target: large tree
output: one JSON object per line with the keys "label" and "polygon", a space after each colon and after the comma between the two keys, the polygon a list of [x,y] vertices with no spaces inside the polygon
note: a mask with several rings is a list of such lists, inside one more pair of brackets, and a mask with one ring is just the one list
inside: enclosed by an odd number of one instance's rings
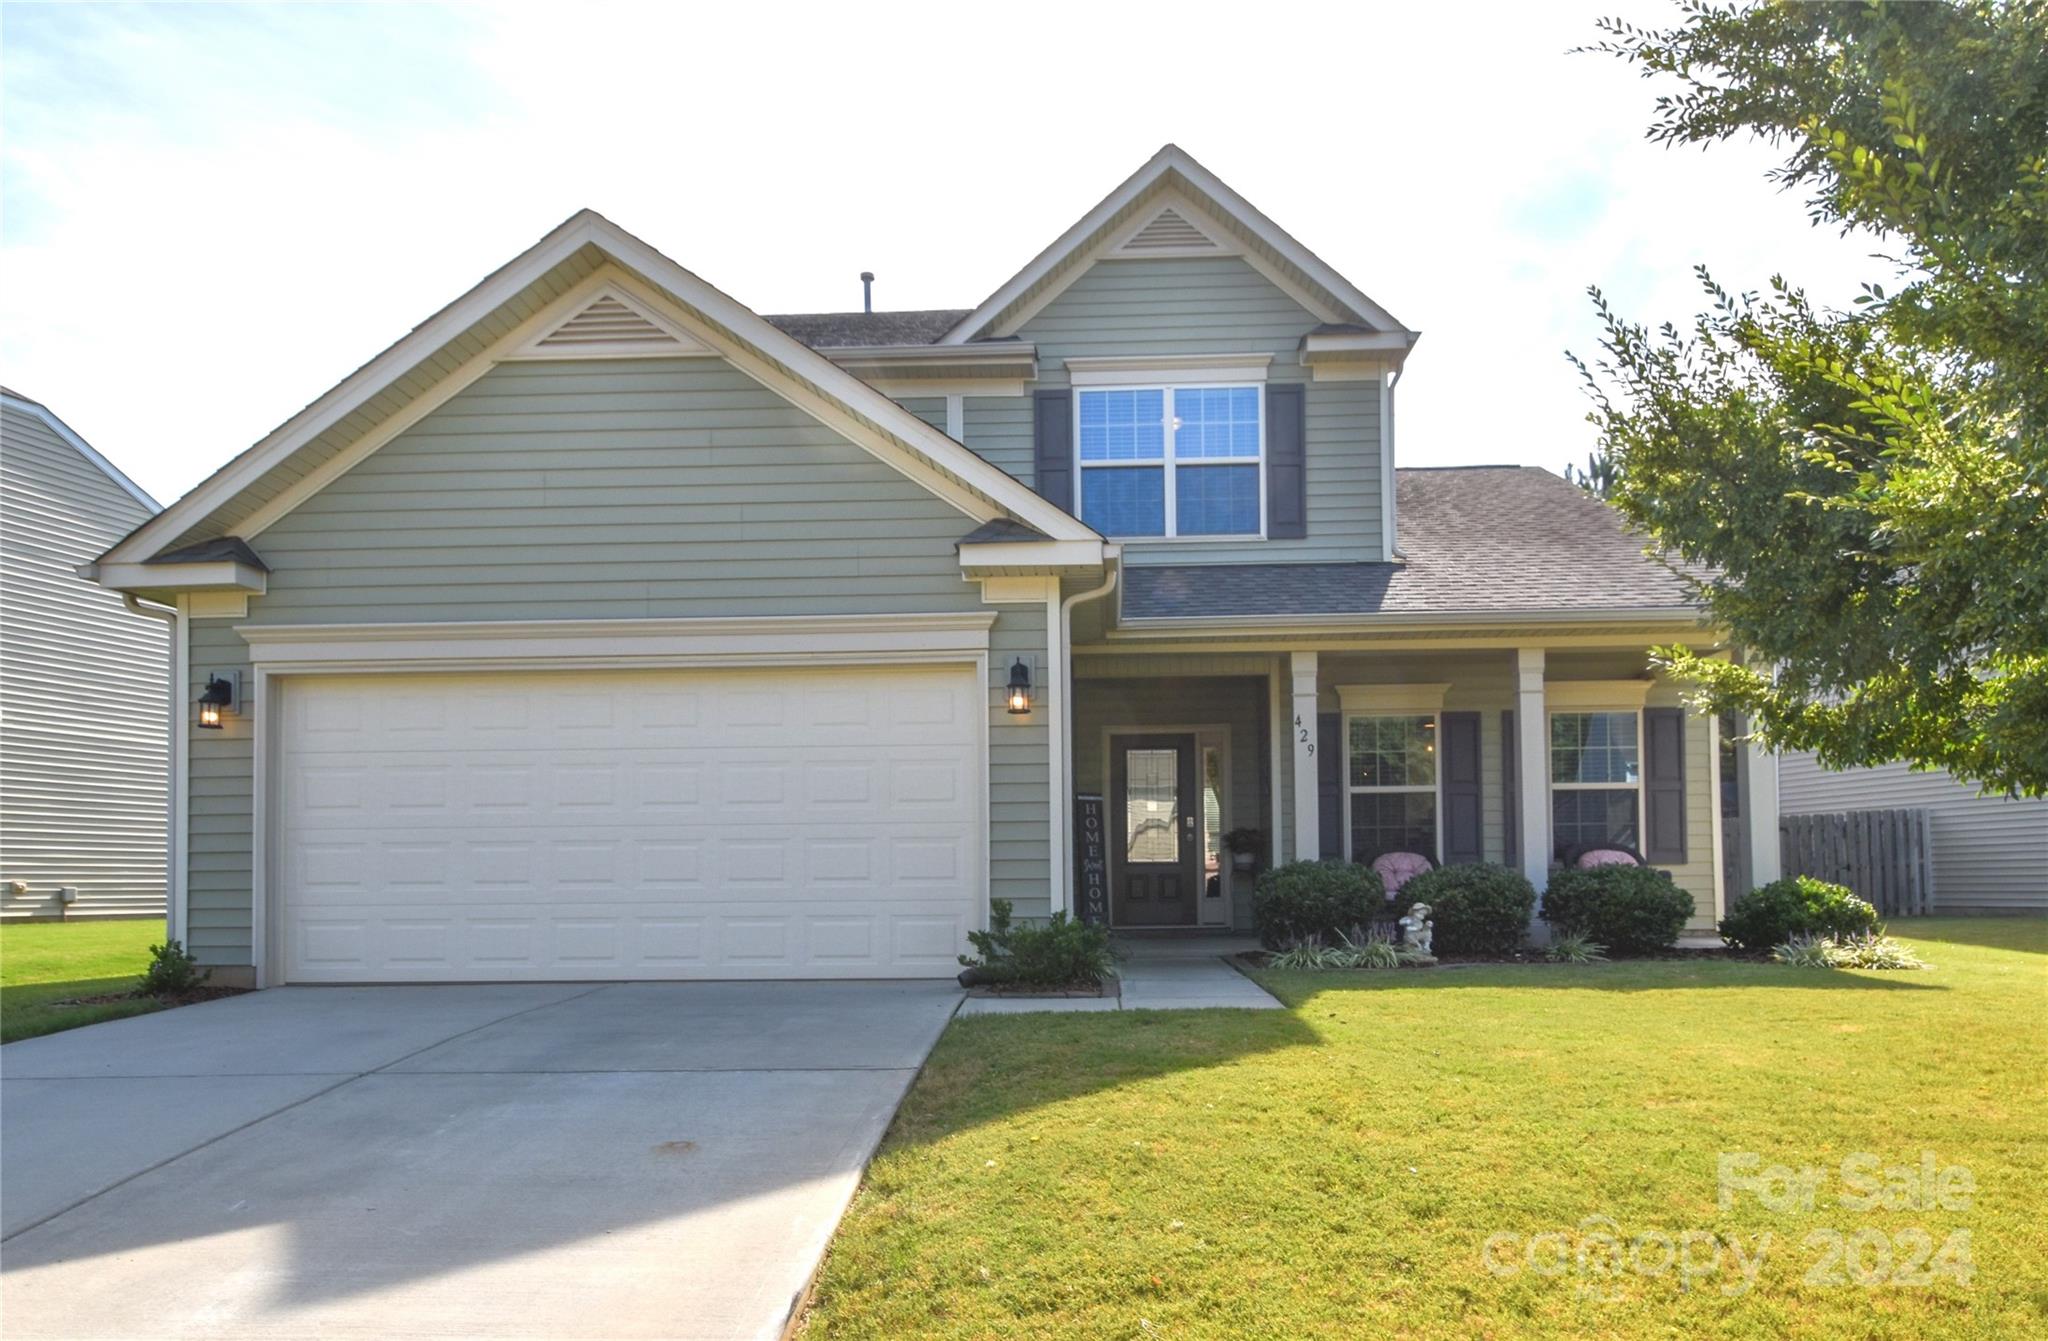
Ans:
{"label": "large tree", "polygon": [[2006,791],[2048,794],[2048,3],[1772,3],[1725,8],[1691,1],[1664,30],[1606,21],[1597,47],[1677,87],[1658,99],[1649,138],[1677,146],[1755,135],[1787,151],[1776,181],[1805,195],[1814,224],[1869,238],[1881,258],[1852,311],[1827,310],[1781,277],[1761,293],[1729,293],[1701,269],[1708,308],[1688,329],[1649,329],[1619,316],[1595,288],[1604,352],[1586,372],[1601,451],[1612,460],[1611,501],[1657,545],[1694,572],[1707,607],[1748,654],[1740,665],[1672,647],[1659,655],[1714,708],[1745,713],[1767,745],[1814,750],[1831,767],[1908,760]]}

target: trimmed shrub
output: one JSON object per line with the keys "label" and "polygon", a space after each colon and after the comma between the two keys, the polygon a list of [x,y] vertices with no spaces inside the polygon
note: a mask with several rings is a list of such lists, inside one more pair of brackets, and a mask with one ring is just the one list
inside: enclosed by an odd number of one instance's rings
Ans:
{"label": "trimmed shrub", "polygon": [[138,994],[150,996],[179,995],[196,990],[210,979],[210,969],[201,968],[176,939],[150,947],[151,961],[142,975],[137,990]]}
{"label": "trimmed shrub", "polygon": [[1110,972],[1114,961],[1106,928],[1069,919],[1065,911],[1055,912],[1046,923],[1013,924],[1011,902],[996,898],[991,901],[990,930],[967,934],[978,955],[958,957],[969,972],[961,977],[979,983],[1005,983],[1049,987],[1061,987],[1098,983]]}
{"label": "trimmed shrub", "polygon": [[1370,867],[1337,861],[1295,861],[1260,874],[1253,895],[1253,919],[1263,945],[1276,950],[1312,939],[1330,945],[1351,929],[1371,922],[1384,894],[1380,878]]}
{"label": "trimmed shrub", "polygon": [[1741,897],[1718,926],[1723,940],[1732,946],[1761,951],[1787,942],[1796,934],[1846,936],[1872,932],[1879,925],[1875,907],[1854,895],[1847,887],[1806,876],[1794,876],[1776,880]]}
{"label": "trimmed shrub", "polygon": [[1614,866],[1554,871],[1543,898],[1544,917],[1556,930],[1589,938],[1620,954],[1644,953],[1674,946],[1694,908],[1693,897],[1661,872],[1646,866]]}
{"label": "trimmed shrub", "polygon": [[1435,951],[1440,954],[1512,954],[1523,945],[1537,898],[1533,886],[1520,872],[1496,864],[1472,864],[1443,867],[1414,877],[1403,886],[1398,902],[1403,906],[1419,902],[1430,905]]}

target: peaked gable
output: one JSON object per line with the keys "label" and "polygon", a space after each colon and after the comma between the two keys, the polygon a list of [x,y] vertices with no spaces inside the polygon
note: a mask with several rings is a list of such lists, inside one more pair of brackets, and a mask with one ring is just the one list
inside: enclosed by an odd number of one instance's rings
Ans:
{"label": "peaked gable", "polygon": [[[1170,143],[942,337],[943,344],[1009,336],[1032,314],[1097,261],[1115,255],[1148,255],[1131,245],[1143,238],[1152,255],[1202,255],[1234,250],[1328,325],[1349,325],[1400,337],[1405,348],[1417,335],[1177,146]],[[1201,246],[1203,238],[1216,244],[1214,252]]]}
{"label": "peaked gable", "polygon": [[101,561],[124,573],[170,549],[226,535],[252,536],[500,363],[577,323],[572,341],[616,340],[673,356],[660,334],[716,355],[980,522],[1011,515],[1058,538],[1100,543],[1095,533],[965,448],[602,216],[586,210],[574,216],[107,552]]}

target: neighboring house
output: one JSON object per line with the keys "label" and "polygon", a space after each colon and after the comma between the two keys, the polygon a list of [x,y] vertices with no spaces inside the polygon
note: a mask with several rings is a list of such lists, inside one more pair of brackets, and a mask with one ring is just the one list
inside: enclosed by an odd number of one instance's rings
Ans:
{"label": "neighboring house", "polygon": [[[762,317],[595,213],[574,216],[100,558],[100,581],[180,608],[183,794],[173,918],[201,959],[263,981],[947,975],[995,896],[1033,917],[1073,904],[1076,796],[1105,795],[1117,926],[1245,927],[1251,882],[1215,852],[1224,829],[1262,829],[1279,860],[1414,848],[1446,861],[1507,860],[1542,882],[1560,850],[1597,841],[1640,847],[1694,895],[1700,930],[1720,911],[1717,728],[1647,670],[1652,645],[1723,643],[1601,503],[1533,468],[1394,471],[1394,387],[1417,336],[1181,151],[1169,145],[976,309]],[[234,699],[211,730],[190,706],[209,680]]]}
{"label": "neighboring house", "polygon": [[167,702],[170,649],[167,622],[125,609],[122,594],[99,587],[78,572],[103,550],[160,511],[156,502],[42,404],[0,389],[0,665],[0,918],[162,916],[165,910]]}
{"label": "neighboring house", "polygon": [[1839,771],[1824,769],[1810,753],[1785,753],[1780,764],[1780,807],[1784,814],[1828,813],[1858,810],[1916,808],[1928,810],[1932,853],[1934,908],[1940,914],[2048,910],[2048,797],[2018,798],[1984,794],[1943,771],[1916,771],[1904,763]]}

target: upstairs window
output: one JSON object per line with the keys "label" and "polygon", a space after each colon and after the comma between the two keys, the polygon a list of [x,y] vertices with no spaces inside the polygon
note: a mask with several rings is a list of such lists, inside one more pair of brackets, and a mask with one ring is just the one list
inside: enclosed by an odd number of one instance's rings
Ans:
{"label": "upstairs window", "polygon": [[1081,389],[1076,396],[1081,518],[1106,536],[1122,538],[1257,537],[1263,532],[1263,395],[1259,385]]}

